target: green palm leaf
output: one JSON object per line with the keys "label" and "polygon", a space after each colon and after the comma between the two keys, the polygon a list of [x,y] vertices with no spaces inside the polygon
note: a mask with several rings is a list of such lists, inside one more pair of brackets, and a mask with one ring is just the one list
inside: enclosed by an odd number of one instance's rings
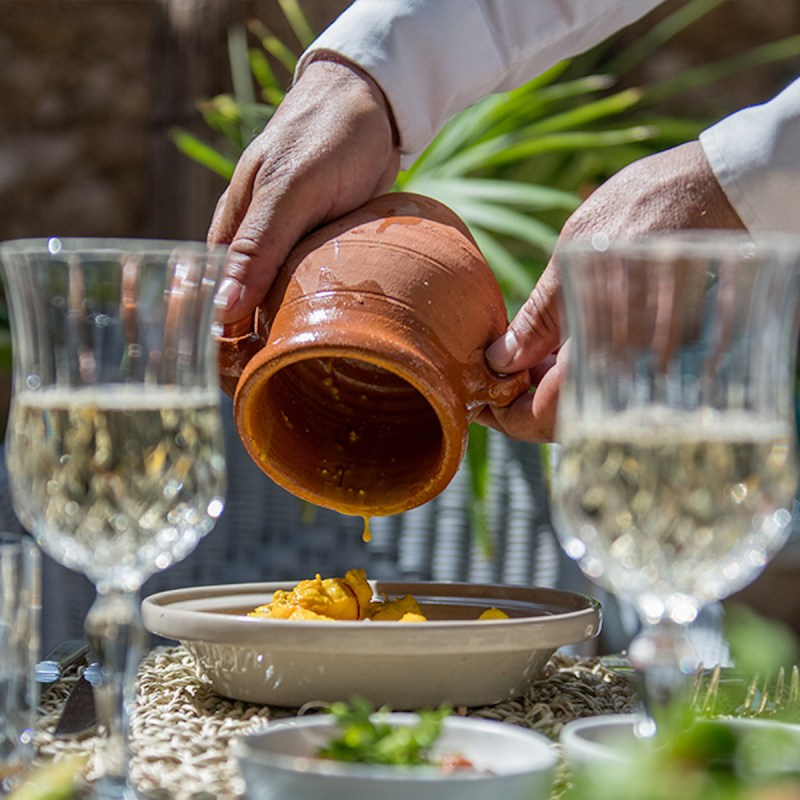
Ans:
{"label": "green palm leaf", "polygon": [[745,70],[750,70],[784,60],[794,58],[800,54],[800,35],[794,35],[787,38],[756,47],[735,56],[709,64],[686,70],[675,76],[645,90],[644,100],[651,104],[657,103]]}
{"label": "green palm leaf", "polygon": [[185,130],[174,128],[169,133],[170,138],[179,150],[189,158],[228,180],[232,178],[236,163],[235,159],[225,157],[216,148]]}
{"label": "green palm leaf", "polygon": [[438,198],[446,195],[452,198],[462,198],[482,201],[494,204],[519,206],[532,210],[555,209],[571,211],[578,207],[580,199],[575,193],[550,187],[499,179],[461,177],[447,178],[427,177],[423,175],[401,183],[399,187],[406,191],[412,191]]}
{"label": "green palm leaf", "polygon": [[503,136],[468,149],[453,158],[440,168],[440,174],[446,176],[462,174],[475,170],[494,168],[523,161],[548,152],[563,152],[611,147],[627,143],[643,141],[654,137],[656,132],[652,127],[640,125],[636,125],[616,130],[596,131],[568,131],[527,139],[514,135]]}
{"label": "green palm leaf", "polygon": [[[495,274],[504,294],[509,314],[513,315],[528,296],[532,287],[532,270],[520,261],[519,257],[511,252],[499,239],[484,229],[476,226],[471,230],[479,248]],[[535,275],[539,273],[544,264],[545,258],[538,264]]]}

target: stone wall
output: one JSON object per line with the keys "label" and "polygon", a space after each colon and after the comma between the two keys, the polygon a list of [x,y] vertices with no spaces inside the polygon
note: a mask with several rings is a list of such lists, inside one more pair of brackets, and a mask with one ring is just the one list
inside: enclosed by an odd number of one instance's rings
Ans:
{"label": "stone wall", "polygon": [[[163,236],[203,239],[216,199],[225,184],[177,152],[167,133],[174,124],[205,133],[194,101],[230,89],[226,36],[230,25],[255,16],[281,23],[275,0],[82,0],[0,0],[0,195],[0,239],[53,234],[74,235]],[[309,2],[309,15],[316,26],[324,27],[346,2]]]}
{"label": "stone wall", "polygon": [[[226,38],[230,24],[256,15],[275,23],[283,35],[287,30],[274,0],[0,0],[0,199],[0,239],[34,235],[59,234],[203,237],[223,182],[177,153],[167,134],[177,124],[205,133],[194,101],[229,89]],[[770,0],[768,15],[761,0],[728,0],[703,23],[690,29],[667,51],[646,61],[642,68],[647,78],[800,30],[800,5],[794,0]],[[787,78],[788,67],[775,67],[746,74],[715,90],[713,102],[721,108],[762,99]],[[347,0],[305,0],[304,7],[319,30],[347,4]],[[632,40],[663,14],[660,10],[628,34]],[[683,4],[672,0],[663,9]]]}
{"label": "stone wall", "polygon": [[51,233],[124,234],[143,228],[147,215],[151,145],[148,123],[153,100],[148,43],[154,34],[154,10],[147,3],[53,2],[20,1],[0,3],[0,62],[0,132],[0,233],[3,238]]}

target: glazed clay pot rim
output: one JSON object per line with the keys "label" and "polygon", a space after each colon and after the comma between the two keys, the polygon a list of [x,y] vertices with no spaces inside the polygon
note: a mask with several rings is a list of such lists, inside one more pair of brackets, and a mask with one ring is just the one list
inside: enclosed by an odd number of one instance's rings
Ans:
{"label": "glazed clay pot rim", "polygon": [[[314,335],[316,341],[308,342],[303,332],[273,339],[249,361],[240,378],[234,396],[234,417],[246,450],[263,471],[283,486],[288,485],[285,465],[265,457],[253,432],[258,429],[257,420],[262,412],[257,401],[269,384],[282,370],[305,362],[336,358],[374,366],[400,378],[421,396],[436,417],[441,433],[441,449],[436,464],[436,471],[415,494],[416,501],[425,502],[437,495],[436,487],[450,482],[456,473],[465,453],[468,427],[468,398],[459,394],[447,377],[447,369],[453,370],[455,365],[446,352],[435,346],[433,353],[442,357],[435,360],[419,352],[403,335],[405,325],[393,319],[390,325],[385,322],[381,334],[381,352],[363,347],[363,343],[348,344],[341,341],[336,327],[321,325]],[[357,499],[338,498],[335,503],[337,512],[362,516],[383,516],[401,512],[409,509],[408,498],[386,499],[368,507]],[[305,500],[330,508],[331,498],[324,485],[320,489],[313,485],[303,484],[292,478],[290,491]],[[359,327],[374,334],[373,313],[360,306],[348,309],[347,325],[350,332]],[[384,298],[377,295],[376,300],[385,305]]]}
{"label": "glazed clay pot rim", "polygon": [[[390,368],[379,357],[371,356],[356,346],[338,344],[316,343],[312,346],[301,342],[292,345],[264,362],[269,362],[269,369],[262,363],[253,363],[259,360],[257,356],[252,359],[239,382],[234,398],[234,406],[236,415],[247,413],[240,405],[246,403],[248,393],[259,391],[263,385],[286,368],[307,361],[317,361],[329,358],[344,359],[377,367],[404,380],[428,402],[441,424],[443,419],[449,424],[466,429],[466,425],[460,425],[458,420],[450,416],[454,408],[465,407],[463,401],[449,384],[437,385],[432,380],[428,386],[416,375],[403,367]],[[414,354],[409,354],[409,358],[413,358],[415,365],[433,377],[441,371],[429,360],[420,358]],[[396,350],[401,356],[406,353],[401,346]],[[250,371],[258,373],[251,378]],[[430,392],[431,387],[436,389],[437,393]]]}

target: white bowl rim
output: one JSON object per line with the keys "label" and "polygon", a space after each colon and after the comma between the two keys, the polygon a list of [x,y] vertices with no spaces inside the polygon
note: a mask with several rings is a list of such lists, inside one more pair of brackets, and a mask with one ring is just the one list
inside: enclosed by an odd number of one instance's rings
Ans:
{"label": "white bowl rim", "polygon": [[[559,739],[567,760],[575,766],[588,765],[610,767],[631,762],[635,756],[634,750],[622,751],[610,743],[601,743],[585,737],[587,732],[605,729],[611,734],[615,730],[632,729],[636,722],[642,718],[641,712],[630,714],[607,714],[573,720],[562,728]],[[697,719],[695,724],[718,724],[730,726],[732,730],[743,736],[760,731],[784,731],[800,739],[800,724],[762,718],[728,717],[701,718]],[[639,745],[646,746],[647,740],[641,740]]]}
{"label": "white bowl rim", "polygon": [[[288,772],[301,771],[305,773],[332,778],[367,779],[403,782],[458,781],[488,781],[524,775],[554,771],[559,760],[554,743],[541,733],[516,725],[478,718],[451,716],[445,718],[444,725],[456,731],[466,727],[492,736],[500,733],[506,738],[523,742],[536,756],[537,763],[525,769],[512,769],[498,773],[471,771],[445,773],[435,766],[401,766],[364,764],[268,752],[258,747],[258,743],[288,729],[302,727],[325,729],[335,727],[335,719],[322,714],[309,717],[283,719],[270,723],[267,728],[237,737],[232,741],[232,751],[238,759],[246,758]],[[414,712],[377,712],[374,716],[382,720],[410,726],[420,717]]]}
{"label": "white bowl rim", "polygon": [[616,763],[630,762],[630,756],[617,751],[611,746],[594,741],[585,736],[586,731],[595,731],[602,728],[613,730],[632,729],[636,722],[642,718],[641,713],[629,713],[627,714],[604,714],[572,720],[563,727],[559,736],[559,741],[565,752],[568,760],[576,760],[572,757],[578,750],[584,758],[593,760],[612,761]]}
{"label": "white bowl rim", "polygon": [[[541,614],[498,619],[430,620],[414,626],[414,636],[436,638],[447,632],[462,634],[465,630],[500,630],[527,629],[534,619],[540,636],[549,629],[553,630],[552,644],[543,636],[540,647],[577,643],[598,634],[602,623],[601,603],[593,597],[568,591],[537,587],[453,582],[403,582],[370,580],[375,594],[451,597],[454,603],[465,600],[514,601],[515,597],[538,598],[527,602],[544,607]],[[141,606],[149,632],[183,641],[200,641],[221,643],[238,643],[245,632],[256,635],[261,631],[270,630],[272,635],[297,631],[330,630],[333,623],[342,634],[369,637],[398,633],[398,623],[393,621],[298,621],[265,619],[230,613],[222,615],[217,608],[201,609],[181,606],[196,600],[221,602],[250,594],[267,595],[279,589],[292,589],[299,581],[271,582],[199,586],[163,591],[144,598]],[[569,628],[569,636],[564,636],[564,627]]]}

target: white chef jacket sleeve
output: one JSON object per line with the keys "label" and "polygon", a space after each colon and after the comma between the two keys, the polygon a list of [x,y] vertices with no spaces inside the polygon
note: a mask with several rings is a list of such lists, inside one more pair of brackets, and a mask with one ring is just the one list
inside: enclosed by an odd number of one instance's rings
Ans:
{"label": "white chef jacket sleeve", "polygon": [[582,52],[651,10],[664,0],[357,0],[332,23],[300,58],[298,75],[314,53],[323,50],[336,53],[359,65],[381,86],[392,109],[398,129],[404,168],[411,164],[450,117],[483,96],[521,85],[565,58]]}
{"label": "white chef jacket sleeve", "polygon": [[748,229],[753,233],[772,231],[800,233],[800,78],[771,101],[736,112],[702,133],[700,140],[712,169],[731,203]]}

